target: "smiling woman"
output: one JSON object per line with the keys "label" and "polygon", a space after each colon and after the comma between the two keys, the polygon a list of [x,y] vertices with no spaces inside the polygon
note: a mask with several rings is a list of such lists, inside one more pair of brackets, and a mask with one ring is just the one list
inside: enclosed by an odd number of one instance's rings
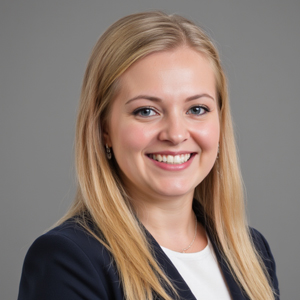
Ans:
{"label": "smiling woman", "polygon": [[279,293],[274,260],[267,242],[259,232],[248,227],[245,217],[240,175],[237,161],[225,79],[216,49],[202,30],[190,21],[177,15],[167,15],[158,11],[127,16],[116,22],[104,33],[95,46],[88,64],[83,83],[77,126],[76,161],[78,180],[78,192],[72,207],[56,227],[36,240],[29,250],[25,259],[20,286],[19,300],[95,299],[128,299],[132,300],[149,299],[237,299],[266,300],[279,299]]}
{"label": "smiling woman", "polygon": [[214,72],[209,62],[205,57],[189,47],[183,46],[171,50],[153,53],[136,62],[122,74],[119,80],[119,92],[113,101],[104,135],[105,143],[113,149],[114,156],[122,173],[122,181],[134,202],[141,202],[140,197],[135,195],[141,193],[147,195],[147,203],[152,204],[156,198],[162,203],[172,197],[173,201],[175,197],[180,197],[181,203],[191,202],[196,187],[207,175],[214,165],[217,155],[219,139],[219,115],[217,101]]}

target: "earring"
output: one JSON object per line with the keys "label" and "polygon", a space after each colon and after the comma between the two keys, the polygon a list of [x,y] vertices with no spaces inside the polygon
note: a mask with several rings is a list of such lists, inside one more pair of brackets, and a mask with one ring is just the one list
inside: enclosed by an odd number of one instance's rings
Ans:
{"label": "earring", "polygon": [[105,145],[106,149],[106,155],[108,160],[110,160],[112,156],[111,151],[111,150],[107,144]]}
{"label": "earring", "polygon": [[219,152],[220,154],[219,144],[218,147],[217,155],[215,163],[216,167],[216,170],[219,177],[223,177],[222,176],[220,169]]}

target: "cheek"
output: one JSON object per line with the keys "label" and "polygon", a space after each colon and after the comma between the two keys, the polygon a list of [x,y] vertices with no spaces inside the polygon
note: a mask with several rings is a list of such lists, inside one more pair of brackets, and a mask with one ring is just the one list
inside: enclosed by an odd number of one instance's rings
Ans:
{"label": "cheek", "polygon": [[116,123],[119,124],[112,129],[112,139],[113,147],[115,147],[114,151],[118,151],[121,154],[125,152],[129,155],[140,151],[148,145],[152,138],[151,130],[146,130],[145,126],[143,126],[131,123],[121,122]]}
{"label": "cheek", "polygon": [[214,149],[218,147],[220,131],[219,122],[210,122],[208,123],[207,123],[194,133],[195,134],[195,138],[202,149],[203,151],[205,150],[209,150]]}

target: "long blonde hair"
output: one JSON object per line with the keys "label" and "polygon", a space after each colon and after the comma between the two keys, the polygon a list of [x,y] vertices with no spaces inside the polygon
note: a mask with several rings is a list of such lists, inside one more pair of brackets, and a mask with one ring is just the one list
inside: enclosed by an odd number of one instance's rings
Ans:
{"label": "long blonde hair", "polygon": [[[167,51],[183,45],[187,46],[205,55],[212,64],[216,77],[221,130],[218,160],[209,174],[195,190],[195,199],[201,203],[209,226],[214,233],[224,257],[233,275],[251,300],[270,300],[274,298],[266,270],[254,247],[249,234],[244,211],[243,195],[227,93],[226,79],[222,69],[217,51],[207,35],[198,27],[190,21],[178,15],[167,15],[161,12],[147,12],[127,16],[114,23],[99,39],[92,52],[83,81],[76,133],[76,162],[78,181],[77,196],[72,206],[61,222],[73,216],[82,216],[77,220],[110,251],[116,263],[126,298],[132,300],[153,299],[153,292],[165,299],[172,300],[166,290],[175,292],[175,288],[156,262],[143,230],[135,216],[118,173],[117,165],[113,160],[109,162],[106,157],[102,131],[109,114],[110,107],[119,86],[118,82],[121,75],[136,61],[155,51]],[[90,231],[87,222],[87,214],[99,230],[99,233]]]}

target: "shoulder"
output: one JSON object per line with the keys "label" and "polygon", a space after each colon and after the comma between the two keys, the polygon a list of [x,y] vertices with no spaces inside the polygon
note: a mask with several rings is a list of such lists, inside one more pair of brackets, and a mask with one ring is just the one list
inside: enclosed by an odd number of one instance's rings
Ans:
{"label": "shoulder", "polygon": [[[32,246],[30,246],[34,248],[36,244],[42,244],[53,243],[58,244],[62,249],[71,247],[73,251],[83,254],[92,262],[97,259],[101,258],[101,262],[105,263],[106,261],[111,262],[111,257],[108,251],[102,243],[101,243],[90,234],[79,224],[74,220],[76,219],[71,218],[60,225],[49,231],[43,235],[36,239]],[[101,254],[99,257],[99,252]]]}
{"label": "shoulder", "polygon": [[270,247],[267,241],[263,235],[257,230],[251,227],[249,228],[252,239],[253,242],[256,249],[263,260],[264,260],[265,264],[269,265],[269,263],[274,262],[275,264],[274,258],[271,251]]}
{"label": "shoulder", "polygon": [[252,240],[257,251],[263,261],[270,278],[271,282],[276,293],[279,295],[278,278],[277,280],[276,269],[276,264],[272,253],[269,245],[267,241],[263,235],[257,230],[253,228],[249,228],[252,239]]}
{"label": "shoulder", "polygon": [[271,252],[270,249],[270,247],[267,241],[263,235],[257,230],[251,227],[249,229],[252,239],[257,250],[264,252],[266,252],[266,254]]}
{"label": "shoulder", "polygon": [[95,267],[96,263],[105,269],[110,264],[112,259],[109,253],[102,243],[101,243],[93,237],[73,219],[69,219],[57,227],[44,234],[36,239],[30,248],[27,255],[34,253],[37,251],[42,254],[47,254],[47,257],[55,256],[57,258],[61,256],[66,260],[71,259],[74,255],[78,260],[78,255],[91,264],[97,273],[101,270]]}
{"label": "shoulder", "polygon": [[119,279],[111,255],[103,245],[86,231],[72,219],[71,219],[36,239],[29,249],[24,262],[20,285],[19,300],[28,299],[87,299],[120,299],[116,294],[122,295]]}

